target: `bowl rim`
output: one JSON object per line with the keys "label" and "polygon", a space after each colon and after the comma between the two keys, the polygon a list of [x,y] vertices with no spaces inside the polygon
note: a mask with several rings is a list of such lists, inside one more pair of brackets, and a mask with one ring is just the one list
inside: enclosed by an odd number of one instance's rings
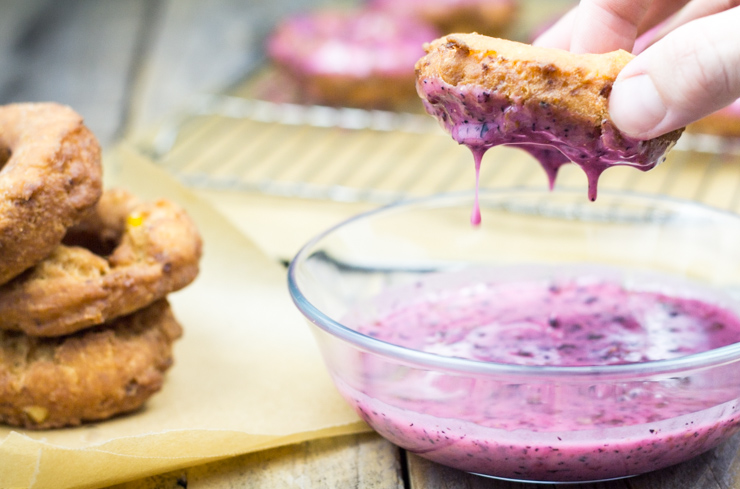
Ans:
{"label": "bowl rim", "polygon": [[[363,351],[383,356],[408,366],[458,374],[499,375],[529,377],[576,378],[583,377],[604,379],[609,378],[643,378],[647,375],[669,375],[699,370],[740,361],[740,342],[706,351],[676,358],[637,363],[589,366],[553,366],[508,364],[445,356],[408,348],[365,335],[346,326],[328,316],[308,300],[297,283],[296,275],[299,265],[309,257],[309,252],[318,243],[336,231],[361,220],[406,209],[450,200],[460,203],[465,199],[472,203],[474,190],[464,190],[398,201],[357,214],[330,227],[315,236],[303,245],[289,264],[287,276],[289,293],[295,305],[310,323],[332,336],[340,339]],[[628,191],[601,190],[600,196],[609,195],[671,204],[693,208],[700,212],[737,220],[740,226],[740,215],[698,202],[669,196]],[[554,193],[583,195],[582,189],[560,188],[551,191],[546,189],[522,186],[479,190],[481,202],[493,196],[500,197],[507,194],[527,194],[550,195]]]}

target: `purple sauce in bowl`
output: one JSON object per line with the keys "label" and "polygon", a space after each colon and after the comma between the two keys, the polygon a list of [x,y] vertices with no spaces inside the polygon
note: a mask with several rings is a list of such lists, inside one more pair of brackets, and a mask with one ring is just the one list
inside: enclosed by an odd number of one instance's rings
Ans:
{"label": "purple sauce in bowl", "polygon": [[583,202],[580,191],[517,189],[481,192],[480,204],[488,216],[485,225],[472,229],[466,220],[474,193],[446,195],[390,206],[346,221],[309,242],[290,264],[289,288],[294,301],[309,322],[329,371],[340,392],[366,422],[388,440],[423,457],[465,471],[503,479],[544,482],[582,482],[628,477],[680,463],[717,446],[740,429],[740,302],[739,217],[691,203],[656,197],[604,192],[596,203]]}

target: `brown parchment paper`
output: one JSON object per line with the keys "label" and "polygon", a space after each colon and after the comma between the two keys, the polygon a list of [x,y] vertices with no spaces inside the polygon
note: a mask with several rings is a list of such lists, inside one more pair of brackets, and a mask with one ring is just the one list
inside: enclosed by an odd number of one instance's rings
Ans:
{"label": "brown parchment paper", "polygon": [[309,329],[291,301],[287,289],[285,270],[262,252],[220,214],[125,144],[105,154],[105,185],[125,187],[143,198],[167,197],[184,206],[197,223],[204,239],[204,253],[200,276],[187,288],[169,296],[175,313],[184,328],[184,336],[175,346],[175,364],[168,374],[163,390],[154,396],[140,412],[95,424],[69,429],[37,432],[0,427],[0,488],[95,488],[248,452],[328,436],[366,431],[370,430],[341,399],[331,383]]}

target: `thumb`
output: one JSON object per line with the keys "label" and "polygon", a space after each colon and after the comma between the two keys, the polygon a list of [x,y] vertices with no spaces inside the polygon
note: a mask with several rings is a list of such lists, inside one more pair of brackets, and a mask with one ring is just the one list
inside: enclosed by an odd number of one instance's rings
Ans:
{"label": "thumb", "polygon": [[615,125],[625,134],[640,139],[650,139],[684,126],[729,104],[740,96],[740,42],[737,37],[740,24],[740,6],[721,13],[699,19],[678,28],[640,54],[625,66],[614,83],[609,102],[610,115]]}

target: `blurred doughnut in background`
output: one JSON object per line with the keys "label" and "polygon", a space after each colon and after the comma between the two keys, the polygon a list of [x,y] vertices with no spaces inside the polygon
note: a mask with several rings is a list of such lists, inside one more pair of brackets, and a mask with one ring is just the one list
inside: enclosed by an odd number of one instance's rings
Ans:
{"label": "blurred doughnut in background", "polygon": [[369,0],[369,6],[404,15],[411,15],[425,20],[436,26],[443,34],[458,32],[474,32],[495,37],[502,37],[508,35],[517,13],[519,5],[518,0]]}
{"label": "blurred doughnut in background", "polygon": [[424,53],[423,44],[437,38],[440,33],[431,24],[412,16],[395,14],[374,9],[342,9],[334,8],[313,11],[288,17],[276,27],[266,43],[267,53],[281,72],[293,81],[301,102],[325,105],[356,107],[372,109],[392,109],[415,96],[414,83],[414,64]]}

